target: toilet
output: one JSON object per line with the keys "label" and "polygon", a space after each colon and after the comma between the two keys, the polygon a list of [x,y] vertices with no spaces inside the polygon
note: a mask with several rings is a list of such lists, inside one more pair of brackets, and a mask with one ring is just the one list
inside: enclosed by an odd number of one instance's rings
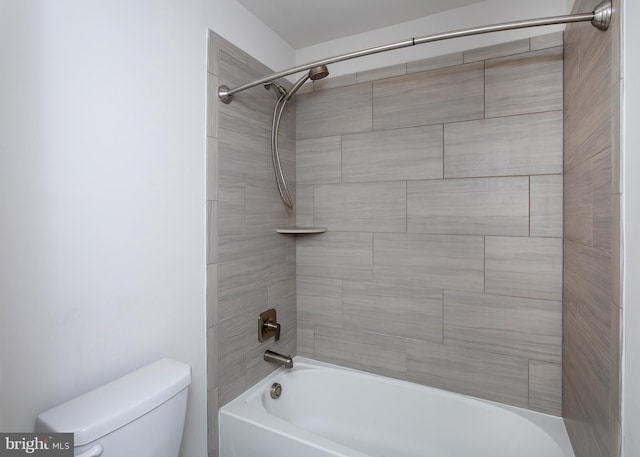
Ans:
{"label": "toilet", "polygon": [[53,432],[60,433],[74,433],[74,457],[178,457],[181,443],[186,413],[188,390],[191,380],[191,371],[189,365],[170,359],[162,359],[38,415],[36,420],[35,431],[39,433]]}

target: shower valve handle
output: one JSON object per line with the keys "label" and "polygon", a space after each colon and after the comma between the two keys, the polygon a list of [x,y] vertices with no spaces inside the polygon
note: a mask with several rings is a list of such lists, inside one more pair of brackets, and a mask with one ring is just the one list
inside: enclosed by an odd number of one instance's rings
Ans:
{"label": "shower valve handle", "polygon": [[278,341],[280,338],[281,324],[277,323],[270,320],[263,323],[263,327],[268,330],[275,331],[275,341]]}

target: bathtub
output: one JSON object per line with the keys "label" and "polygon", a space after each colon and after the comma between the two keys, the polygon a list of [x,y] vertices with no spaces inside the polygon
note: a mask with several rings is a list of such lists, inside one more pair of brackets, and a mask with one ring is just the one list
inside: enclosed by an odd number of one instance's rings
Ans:
{"label": "bathtub", "polygon": [[[219,410],[220,457],[323,457],[330,456],[353,457],[574,457],[562,419],[555,417],[424,386],[336,366],[296,356],[293,370],[281,368]],[[280,398],[272,399],[270,393],[272,383],[279,383],[283,389]]]}

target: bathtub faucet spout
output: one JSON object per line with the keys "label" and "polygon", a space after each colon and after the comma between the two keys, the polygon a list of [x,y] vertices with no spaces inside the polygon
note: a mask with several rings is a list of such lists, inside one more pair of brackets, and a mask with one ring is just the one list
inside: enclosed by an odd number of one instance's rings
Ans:
{"label": "bathtub faucet spout", "polygon": [[286,368],[293,368],[293,360],[291,356],[285,356],[276,352],[270,350],[266,350],[264,354],[264,360],[268,362],[275,363],[279,365],[283,365]]}

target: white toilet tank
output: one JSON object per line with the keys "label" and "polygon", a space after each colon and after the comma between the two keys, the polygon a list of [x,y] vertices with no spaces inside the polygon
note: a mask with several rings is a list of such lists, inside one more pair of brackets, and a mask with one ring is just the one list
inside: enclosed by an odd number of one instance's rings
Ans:
{"label": "white toilet tank", "polygon": [[74,436],[76,457],[178,457],[186,414],[187,398],[191,377],[189,365],[169,359],[162,359],[38,415],[35,428],[35,432],[73,432]]}

